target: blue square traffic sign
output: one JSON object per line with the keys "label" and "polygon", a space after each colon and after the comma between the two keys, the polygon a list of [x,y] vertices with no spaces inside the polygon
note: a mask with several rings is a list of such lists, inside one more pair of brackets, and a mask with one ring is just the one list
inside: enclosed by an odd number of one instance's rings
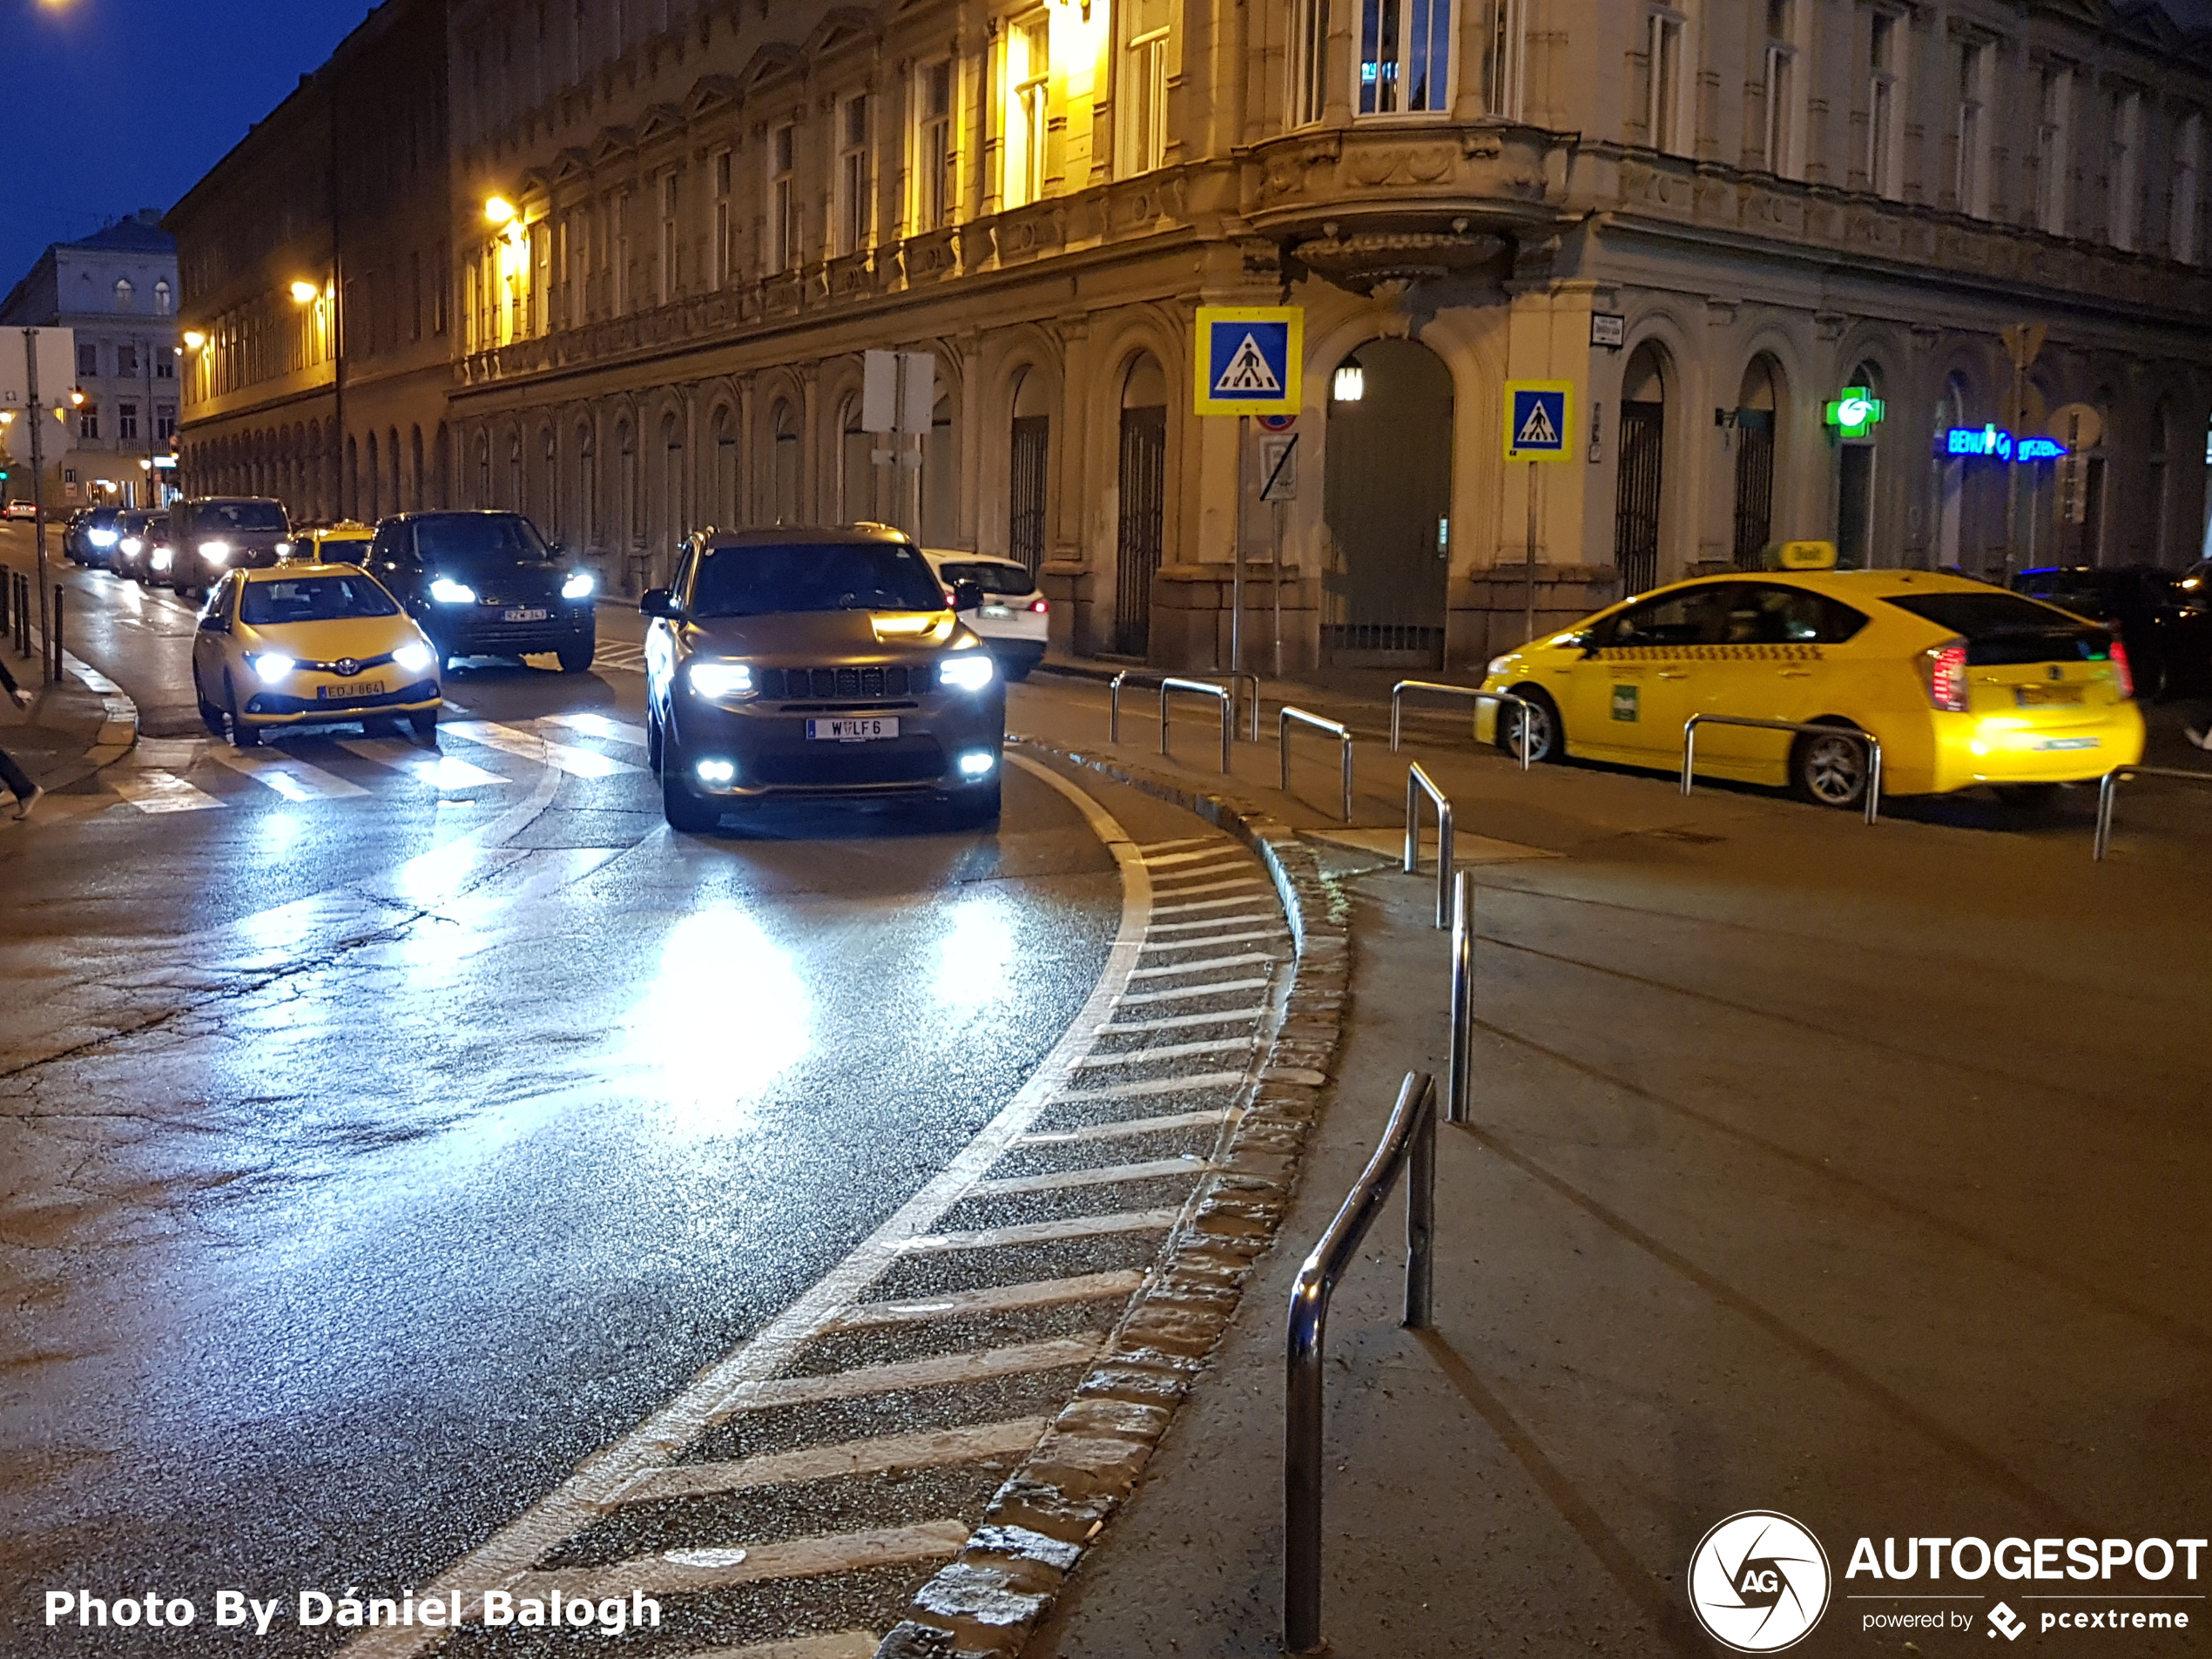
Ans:
{"label": "blue square traffic sign", "polygon": [[1507,381],[1506,385],[1504,449],[1507,460],[1561,460],[1570,458],[1572,383],[1559,381]]}
{"label": "blue square traffic sign", "polygon": [[1296,307],[1202,307],[1197,317],[1196,410],[1202,415],[1296,415],[1299,407],[1303,310]]}

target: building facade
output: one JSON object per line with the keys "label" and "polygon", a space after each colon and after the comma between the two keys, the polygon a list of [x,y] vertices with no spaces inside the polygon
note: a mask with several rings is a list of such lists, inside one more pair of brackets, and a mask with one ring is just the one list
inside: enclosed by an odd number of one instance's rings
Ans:
{"label": "building facade", "polygon": [[446,440],[442,423],[452,369],[445,5],[442,0],[387,0],[171,211],[184,290],[183,479],[190,491],[274,495],[302,522],[377,516],[444,500]]}
{"label": "building facade", "polygon": [[[178,270],[174,239],[160,226],[158,212],[145,210],[79,240],[53,245],[0,305],[0,326],[69,328],[74,335],[75,377],[71,387],[40,388],[48,398],[72,393],[82,398],[44,438],[46,501],[67,508],[92,504],[141,505],[157,500],[170,476],[179,415]],[[28,448],[22,434],[9,432],[10,460],[27,464]]]}

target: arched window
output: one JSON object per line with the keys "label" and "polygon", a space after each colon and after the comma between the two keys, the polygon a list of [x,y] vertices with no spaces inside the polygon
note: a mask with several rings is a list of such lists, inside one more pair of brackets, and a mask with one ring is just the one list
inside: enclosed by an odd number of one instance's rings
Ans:
{"label": "arched window", "polygon": [[135,293],[133,286],[127,278],[118,278],[114,286],[115,308],[119,311],[131,311],[134,307]]}
{"label": "arched window", "polygon": [[165,278],[157,280],[153,289],[153,307],[155,314],[165,316],[171,314],[172,307],[172,293],[171,286]]}

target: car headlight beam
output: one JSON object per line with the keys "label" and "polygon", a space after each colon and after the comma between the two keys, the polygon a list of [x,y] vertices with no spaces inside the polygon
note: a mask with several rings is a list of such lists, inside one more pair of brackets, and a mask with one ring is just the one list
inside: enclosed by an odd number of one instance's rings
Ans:
{"label": "car headlight beam", "polygon": [[691,691],[712,702],[754,696],[757,684],[751,666],[744,663],[698,659],[687,665],[685,673]]}
{"label": "car headlight beam", "polygon": [[419,641],[410,641],[396,648],[392,654],[392,659],[395,665],[408,672],[420,674],[428,671],[434,666],[435,657],[431,648]]}
{"label": "car headlight beam", "polygon": [[561,591],[563,598],[570,600],[579,600],[590,597],[596,584],[594,577],[589,572],[578,571],[569,576],[563,583]]}
{"label": "car headlight beam", "polygon": [[198,550],[202,557],[212,563],[219,563],[227,558],[232,551],[230,545],[224,541],[212,539],[204,541],[199,544]]}
{"label": "car headlight beam", "polygon": [[280,652],[267,651],[256,654],[250,660],[257,677],[266,683],[273,684],[293,673],[298,665],[295,660]]}
{"label": "car headlight beam", "polygon": [[988,651],[976,651],[964,655],[946,659],[941,664],[939,671],[941,684],[950,688],[977,693],[988,686],[995,677],[995,664]]}
{"label": "car headlight beam", "polygon": [[433,601],[448,604],[468,604],[476,603],[478,596],[474,589],[464,583],[448,577],[438,577],[430,582],[428,592]]}

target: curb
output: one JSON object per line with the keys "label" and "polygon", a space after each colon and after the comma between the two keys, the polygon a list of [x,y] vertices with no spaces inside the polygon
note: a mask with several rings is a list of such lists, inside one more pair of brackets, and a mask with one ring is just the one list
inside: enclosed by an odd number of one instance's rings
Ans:
{"label": "curb", "polygon": [[1289,1203],[1303,1150],[1340,1040],[1349,981],[1349,930],[1328,901],[1311,847],[1257,804],[1197,791],[1176,780],[1027,738],[1008,740],[1186,808],[1247,845],[1269,869],[1296,948],[1288,995],[1251,1104],[1163,1247],[1160,1258],[1086,1376],[1035,1447],[999,1489],[961,1554],[918,1588],[907,1617],[884,1637],[877,1659],[1015,1659],[1088,1548],[1130,1493],[1235,1312],[1253,1264],[1272,1244]]}
{"label": "curb", "polygon": [[64,669],[88,691],[100,699],[103,715],[91,745],[41,780],[41,786],[49,792],[59,791],[83,780],[127,755],[139,740],[140,714],[135,701],[111,679],[72,653],[64,651]]}

